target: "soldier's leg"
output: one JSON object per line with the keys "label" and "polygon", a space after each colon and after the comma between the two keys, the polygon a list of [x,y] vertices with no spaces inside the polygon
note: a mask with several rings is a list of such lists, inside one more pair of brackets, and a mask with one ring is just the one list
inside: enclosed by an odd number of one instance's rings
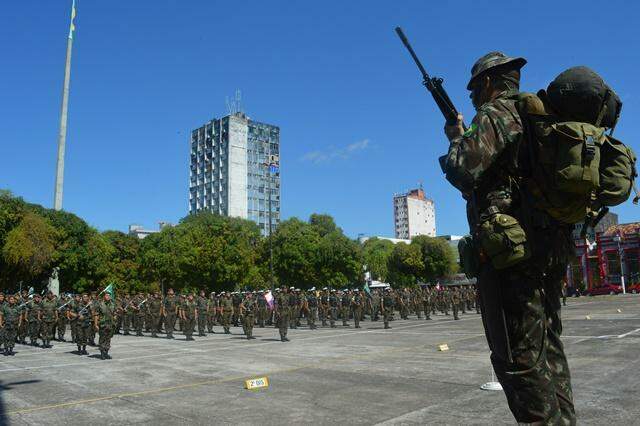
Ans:
{"label": "soldier's leg", "polygon": [[175,314],[171,313],[166,316],[165,317],[165,326],[166,338],[170,339],[173,338],[173,335],[175,320],[176,319]]}
{"label": "soldier's leg", "polygon": [[13,326],[5,326],[5,332],[4,330],[5,338],[5,354],[12,355],[17,336],[17,328]]}
{"label": "soldier's leg", "polygon": [[361,310],[357,310],[359,309],[355,310],[354,311],[354,324],[355,328],[360,328]]}
{"label": "soldier's leg", "polygon": [[206,326],[206,314],[200,314],[199,312],[198,319],[198,330],[199,336],[205,336]]}
{"label": "soldier's leg", "polygon": [[[561,424],[575,424],[568,369],[562,348],[555,331],[547,328],[549,321],[545,308],[540,282],[528,275],[511,273],[508,277],[496,273],[485,265],[479,280],[481,295],[483,321],[492,355],[491,360],[498,378],[503,387],[510,408],[516,420],[522,423]],[[563,368],[562,376],[566,377],[563,386],[557,381],[556,371]]]}
{"label": "soldier's leg", "polygon": [[281,338],[281,341],[288,341],[287,335],[288,331],[289,320],[289,316],[287,312],[285,312],[281,314],[280,321],[279,330]]}
{"label": "soldier's leg", "polygon": [[452,306],[452,310],[454,318],[454,320],[459,320],[458,311],[458,303],[453,303]]}
{"label": "soldier's leg", "polygon": [[214,315],[210,313],[207,313],[206,317],[207,331],[209,333],[213,333]]}
{"label": "soldier's leg", "polygon": [[391,317],[390,312],[391,311],[389,308],[385,308],[383,312],[384,327],[385,329],[389,329],[390,327],[389,325],[390,315]]}

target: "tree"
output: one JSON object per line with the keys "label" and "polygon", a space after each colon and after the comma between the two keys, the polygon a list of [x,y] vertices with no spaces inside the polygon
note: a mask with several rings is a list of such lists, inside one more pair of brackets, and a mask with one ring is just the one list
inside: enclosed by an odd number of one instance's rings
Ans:
{"label": "tree", "polygon": [[310,216],[309,224],[313,226],[321,237],[336,232],[342,233],[342,229],[338,228],[332,216],[325,214],[317,214],[315,213]]}
{"label": "tree", "polygon": [[365,265],[373,280],[386,281],[388,276],[388,261],[393,251],[394,245],[391,241],[380,239],[374,237],[366,241],[363,246],[363,257]]}
{"label": "tree", "polygon": [[420,235],[413,238],[410,244],[419,247],[422,262],[424,266],[422,273],[418,278],[425,282],[432,282],[436,279],[452,275],[457,271],[457,265],[456,256],[451,246],[443,238],[435,238],[424,235]]}
{"label": "tree", "polygon": [[420,250],[418,245],[402,243],[401,241],[394,246],[388,261],[388,280],[391,285],[396,288],[416,285],[419,276],[423,276],[424,266]]}
{"label": "tree", "polygon": [[5,264],[14,271],[16,278],[23,281],[40,281],[47,277],[51,270],[51,266],[54,259],[57,234],[56,229],[40,216],[30,212],[25,214],[19,224],[8,233],[2,250],[2,254]]}
{"label": "tree", "polygon": [[272,236],[273,244],[274,268],[278,283],[282,285],[299,286],[307,288],[318,283],[318,277],[316,267],[318,263],[317,258],[321,238],[317,230],[308,224],[296,218],[292,218],[280,223],[276,231]]}
{"label": "tree", "polygon": [[167,287],[195,289],[201,288],[218,291],[249,287],[264,286],[264,281],[261,272],[255,263],[260,250],[260,230],[254,222],[242,219],[225,217],[207,212],[202,212],[185,218],[176,226],[163,229],[160,233],[152,235],[144,239],[142,245],[142,255],[143,273],[147,279],[161,284]]}
{"label": "tree", "polygon": [[140,265],[140,241],[137,237],[125,234],[119,231],[106,231],[102,235],[111,248],[107,262],[107,274],[106,281],[116,284],[117,291],[133,292],[146,291],[150,289],[141,282]]}
{"label": "tree", "polygon": [[341,230],[337,230],[325,235],[321,239],[318,252],[316,269],[318,272],[317,279],[318,277],[317,285],[336,287],[346,286],[351,284],[356,285],[360,285],[363,281],[363,265],[361,249],[360,245],[355,241],[350,239],[343,234]]}

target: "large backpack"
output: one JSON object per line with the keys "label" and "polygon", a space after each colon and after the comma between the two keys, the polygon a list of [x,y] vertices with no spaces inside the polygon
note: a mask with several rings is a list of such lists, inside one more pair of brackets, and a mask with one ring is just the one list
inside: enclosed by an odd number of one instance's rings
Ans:
{"label": "large backpack", "polygon": [[517,105],[523,121],[525,137],[521,151],[527,160],[524,165],[526,186],[533,195],[533,204],[560,222],[574,224],[582,221],[593,227],[609,208],[627,200],[634,186],[636,156],[630,148],[610,135],[616,125],[622,104],[615,92],[593,71],[585,67],[574,67],[563,72],[544,90],[540,90],[537,94],[523,93],[519,95]]}

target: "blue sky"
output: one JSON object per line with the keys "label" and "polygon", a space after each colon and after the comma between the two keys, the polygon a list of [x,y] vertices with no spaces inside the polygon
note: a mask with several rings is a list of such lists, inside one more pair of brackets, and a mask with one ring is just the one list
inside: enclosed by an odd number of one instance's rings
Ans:
{"label": "blue sky", "polygon": [[[472,63],[491,49],[526,57],[530,63],[523,70],[522,90],[533,91],[544,87],[565,67],[586,64],[599,72],[621,96],[625,105],[616,135],[640,153],[636,129],[640,108],[639,97],[640,41],[636,18],[640,7],[631,2],[409,1],[266,1],[160,0],[110,1],[79,0],[76,22],[67,146],[64,208],[81,216],[98,229],[125,229],[133,222],[156,228],[158,220],[178,221],[188,210],[188,137],[190,130],[226,113],[225,99],[241,89],[245,112],[253,119],[281,127],[282,216],[307,218],[313,212],[330,213],[348,234],[393,235],[392,195],[421,183],[436,203],[438,234],[459,234],[467,232],[464,205],[458,193],[442,178],[436,159],[446,151],[442,116],[420,84],[418,72],[392,29],[402,26],[430,73],[443,77],[452,100],[469,120],[473,113],[465,88]],[[70,0],[22,0],[3,3],[0,15],[0,52],[4,60],[0,73],[0,132],[1,138],[0,185],[32,202],[52,206],[59,113]],[[623,221],[639,220],[639,210],[629,202],[615,209]]]}

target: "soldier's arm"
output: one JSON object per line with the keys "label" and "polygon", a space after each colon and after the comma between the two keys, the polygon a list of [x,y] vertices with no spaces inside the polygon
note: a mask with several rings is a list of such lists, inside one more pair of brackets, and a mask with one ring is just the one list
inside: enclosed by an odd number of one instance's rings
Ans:
{"label": "soldier's arm", "polygon": [[488,108],[482,108],[474,118],[468,130],[464,133],[451,139],[447,155],[441,158],[441,167],[446,176],[447,180],[464,194],[470,194],[475,184],[485,171],[493,165],[497,156],[504,148],[504,138],[498,137],[498,129],[510,125],[503,122],[507,121],[498,119],[495,112]]}

